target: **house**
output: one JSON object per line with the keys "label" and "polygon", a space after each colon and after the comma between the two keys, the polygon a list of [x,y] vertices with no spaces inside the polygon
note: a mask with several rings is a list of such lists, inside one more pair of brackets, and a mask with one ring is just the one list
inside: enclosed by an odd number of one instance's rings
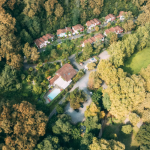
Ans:
{"label": "house", "polygon": [[92,28],[96,26],[101,24],[101,21],[95,18],[94,19],[86,22],[86,24],[87,28],[91,30]]}
{"label": "house", "polygon": [[116,18],[113,14],[109,14],[105,17],[106,23],[114,21]]}
{"label": "house", "polygon": [[50,43],[49,39],[53,40],[54,39],[54,35],[51,34],[47,34],[35,40],[34,41],[34,42],[38,48],[40,48],[44,47],[48,44],[50,44]]}
{"label": "house", "polygon": [[67,37],[67,30],[68,32],[68,36],[71,36],[72,32],[72,29],[69,27],[65,27],[65,29],[58,29],[57,32],[57,36],[60,37]]}
{"label": "house", "polygon": [[95,41],[99,40],[103,42],[104,42],[104,36],[100,33],[95,36],[93,37],[95,37]]}
{"label": "house", "polygon": [[128,12],[120,11],[118,16],[116,17],[119,18],[122,22],[125,18],[125,16],[127,13]]}
{"label": "house", "polygon": [[49,82],[51,86],[55,86],[56,85],[62,89],[64,89],[69,86],[69,84],[72,82],[72,78],[77,74],[77,71],[71,66],[73,65],[71,65],[67,63],[68,64],[63,65],[56,73],[56,74],[53,78],[49,80]]}
{"label": "house", "polygon": [[99,40],[103,42],[104,40],[104,36],[101,34],[99,34],[95,36],[88,39],[84,41],[81,45],[82,47],[86,46],[84,45],[89,42],[90,44],[94,44],[95,42]]}
{"label": "house", "polygon": [[82,32],[84,31],[84,27],[80,24],[78,24],[72,27],[73,32],[74,36],[75,34],[79,34],[79,31]]}
{"label": "house", "polygon": [[121,34],[123,32],[123,28],[119,27],[121,26],[117,26],[113,28],[115,28],[115,33],[117,34]]}
{"label": "house", "polygon": [[111,32],[113,32],[117,34],[121,34],[123,32],[123,28],[119,27],[121,26],[117,26],[115,27],[111,27],[110,29],[106,29],[104,33],[105,37],[106,36]]}

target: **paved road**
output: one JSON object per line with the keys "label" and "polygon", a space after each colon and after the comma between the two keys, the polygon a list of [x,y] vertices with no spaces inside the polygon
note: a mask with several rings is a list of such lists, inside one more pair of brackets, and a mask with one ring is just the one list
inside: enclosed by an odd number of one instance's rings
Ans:
{"label": "paved road", "polygon": [[[70,63],[73,63],[78,69],[79,70],[83,68],[84,67],[81,67],[77,62],[76,64],[75,58],[75,54],[72,55],[67,58],[72,62]],[[31,67],[35,69],[37,65],[38,64],[28,64],[27,61],[24,61],[24,69],[27,70]],[[57,60],[52,62],[47,62],[48,64],[51,63],[57,62],[61,63],[61,60]],[[81,53],[83,52],[79,52],[79,54]],[[43,65],[45,64],[44,62]]]}
{"label": "paved road", "polygon": [[84,91],[87,95],[87,102],[86,102],[82,105],[84,106],[83,108],[79,108],[79,112],[74,111],[70,106],[70,103],[68,103],[65,109],[65,113],[69,115],[70,117],[71,115],[71,119],[72,123],[76,124],[77,122],[81,122],[85,119],[84,114],[85,111],[87,106],[89,106],[91,104],[92,100],[90,96],[90,92],[87,88],[88,80],[90,72],[88,70],[87,72],[84,76],[84,77],[81,78],[74,86],[71,90],[72,92],[75,88],[79,87],[79,89]]}

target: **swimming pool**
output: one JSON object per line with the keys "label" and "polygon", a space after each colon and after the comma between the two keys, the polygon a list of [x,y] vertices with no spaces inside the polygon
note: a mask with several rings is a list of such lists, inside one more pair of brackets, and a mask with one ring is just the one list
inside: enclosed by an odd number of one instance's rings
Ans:
{"label": "swimming pool", "polygon": [[61,92],[61,90],[57,88],[53,90],[48,96],[48,99],[49,97],[51,101],[52,100]]}

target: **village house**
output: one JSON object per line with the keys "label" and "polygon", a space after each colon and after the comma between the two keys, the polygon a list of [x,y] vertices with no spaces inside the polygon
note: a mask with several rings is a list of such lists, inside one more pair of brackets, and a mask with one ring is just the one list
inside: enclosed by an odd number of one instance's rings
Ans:
{"label": "village house", "polygon": [[57,32],[57,36],[60,37],[67,37],[67,33],[68,31],[68,36],[71,36],[72,34],[72,29],[69,27],[64,28],[66,29],[58,29]]}
{"label": "village house", "polygon": [[67,64],[64,65],[57,71],[55,76],[49,80],[50,86],[54,86],[56,85],[62,89],[64,89],[69,86],[69,85],[72,81],[72,79],[77,73],[77,71],[71,66],[73,65]]}
{"label": "village house", "polygon": [[119,15],[116,17],[119,18],[122,22],[125,18],[125,16],[127,13],[128,12],[120,11]]}
{"label": "village house", "polygon": [[99,40],[100,41],[104,42],[104,36],[101,34],[99,34],[95,36],[88,39],[83,42],[81,46],[84,47],[86,43],[90,42],[88,43],[93,44],[95,43],[95,42]]}
{"label": "village house", "polygon": [[121,34],[123,32],[123,28],[119,27],[121,26],[115,26],[117,27],[112,27],[109,29],[105,30],[104,35],[106,36],[111,32],[113,32],[117,34]]}
{"label": "village house", "polygon": [[114,21],[116,18],[113,14],[109,14],[105,17],[106,23]]}
{"label": "village house", "polygon": [[101,24],[101,21],[95,18],[94,19],[86,22],[86,24],[87,28],[91,30],[92,28],[96,26]]}
{"label": "village house", "polygon": [[42,37],[35,40],[34,41],[34,42],[38,48],[40,48],[44,47],[48,44],[50,44],[49,38],[50,39],[53,41],[54,37],[55,36],[51,34],[47,34],[43,36]]}
{"label": "village house", "polygon": [[80,24],[78,24],[72,27],[73,32],[74,36],[75,34],[79,34],[79,31],[82,32],[84,31],[84,27]]}

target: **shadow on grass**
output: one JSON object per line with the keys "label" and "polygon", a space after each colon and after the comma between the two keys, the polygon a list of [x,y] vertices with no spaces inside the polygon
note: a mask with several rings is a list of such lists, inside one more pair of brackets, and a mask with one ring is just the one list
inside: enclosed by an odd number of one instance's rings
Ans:
{"label": "shadow on grass", "polygon": [[133,131],[131,134],[125,134],[121,131],[122,125],[125,125],[121,123],[113,123],[108,125],[107,125],[104,130],[103,133],[102,138],[107,139],[105,140],[109,140],[113,139],[117,141],[119,141],[125,145],[125,150],[137,150],[138,146],[139,145],[135,146],[137,145],[131,146],[131,145],[133,138],[132,140],[133,135]]}
{"label": "shadow on grass", "polygon": [[137,54],[133,54],[130,58],[126,58],[124,62],[124,66],[121,66],[121,67],[124,71],[125,72],[132,74],[134,73],[134,70],[130,67],[130,63],[131,64],[133,60],[136,55]]}

